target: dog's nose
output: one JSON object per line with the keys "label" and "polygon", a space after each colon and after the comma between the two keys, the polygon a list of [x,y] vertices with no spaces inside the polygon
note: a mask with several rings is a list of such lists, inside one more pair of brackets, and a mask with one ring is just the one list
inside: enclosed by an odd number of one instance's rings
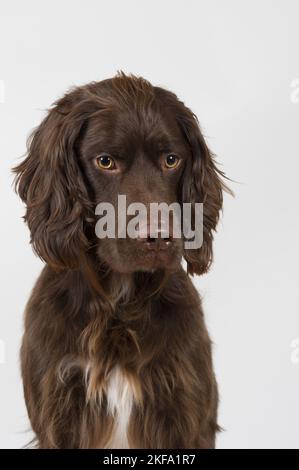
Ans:
{"label": "dog's nose", "polygon": [[140,227],[137,239],[138,242],[143,243],[143,246],[150,250],[166,250],[171,246],[173,239],[172,233],[168,230],[162,227],[151,227],[147,224],[146,226]]}

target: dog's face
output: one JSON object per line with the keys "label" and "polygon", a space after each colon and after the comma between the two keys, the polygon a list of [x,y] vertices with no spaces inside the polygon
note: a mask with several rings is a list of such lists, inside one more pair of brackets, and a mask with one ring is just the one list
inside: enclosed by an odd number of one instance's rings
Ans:
{"label": "dog's face", "polygon": [[[16,168],[18,192],[27,205],[26,220],[30,228],[33,246],[38,255],[52,266],[60,268],[77,268],[85,256],[95,256],[112,270],[121,272],[152,271],[158,269],[176,270],[184,254],[190,272],[200,274],[208,270],[212,257],[212,233],[216,226],[222,204],[222,191],[225,187],[221,179],[222,173],[218,170],[201,134],[196,117],[173,93],[158,87],[154,87],[146,80],[121,73],[112,79],[76,88],[57,101],[42,123],[34,132],[29,141],[27,158]],[[140,227],[136,238],[118,236],[117,225],[115,238],[98,239],[95,234],[95,207],[102,202],[110,204],[118,211],[118,195],[126,195],[126,207],[132,203],[141,203],[148,209],[151,203],[204,203],[203,228],[203,244],[198,250],[184,250],[183,239],[174,237],[170,227],[164,234],[164,220],[160,219],[154,228],[148,218]],[[128,215],[125,222],[129,222],[133,215]]]}
{"label": "dog's face", "polygon": [[[116,110],[89,120],[79,146],[79,157],[90,188],[91,197],[96,203],[105,202],[112,204],[116,211],[121,209],[118,204],[118,195],[126,195],[126,208],[133,203],[142,203],[147,210],[148,217],[139,227],[136,238],[129,237],[121,238],[116,231],[115,237],[98,240],[97,254],[109,267],[120,272],[145,271],[159,269],[175,269],[179,266],[183,251],[182,238],[174,237],[171,224],[166,231],[166,220],[161,219],[155,227],[149,215],[151,203],[165,203],[169,205],[180,200],[180,183],[186,164],[192,158],[177,123],[171,113],[164,111],[157,106],[153,107],[140,116],[132,109],[126,111]],[[127,215],[126,223],[133,219],[133,215]],[[118,228],[118,218],[116,217],[116,229]]]}

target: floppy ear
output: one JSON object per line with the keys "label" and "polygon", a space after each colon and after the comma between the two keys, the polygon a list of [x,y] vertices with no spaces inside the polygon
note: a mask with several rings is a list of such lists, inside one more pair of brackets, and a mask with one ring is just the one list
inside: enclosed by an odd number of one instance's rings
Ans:
{"label": "floppy ear", "polygon": [[83,125],[90,112],[95,111],[95,103],[90,99],[83,98],[75,90],[57,101],[39,126],[33,132],[28,140],[28,149],[26,159],[12,170],[16,173],[15,186],[16,190],[27,207],[24,218],[28,225],[31,233],[31,241],[34,250],[39,257],[55,268],[73,268],[78,267],[80,256],[88,250],[89,242],[86,233],[86,226],[93,215],[92,206],[77,159],[75,148],[76,143]]}
{"label": "floppy ear", "polygon": [[[213,237],[213,232],[216,228],[223,202],[223,190],[227,191],[231,193],[230,189],[225,185],[222,178],[225,178],[224,173],[218,169],[215,163],[214,158],[205,141],[200,129],[197,117],[190,109],[184,106],[183,111],[177,117],[177,121],[190,148],[192,158],[188,163],[183,174],[182,187],[182,202],[190,202],[192,205],[197,202],[203,203],[203,237],[202,246],[197,249],[185,249],[184,256],[187,262],[188,272],[191,274],[202,274],[208,271],[213,259],[213,251],[212,247]],[[191,224],[194,228],[194,219]]]}

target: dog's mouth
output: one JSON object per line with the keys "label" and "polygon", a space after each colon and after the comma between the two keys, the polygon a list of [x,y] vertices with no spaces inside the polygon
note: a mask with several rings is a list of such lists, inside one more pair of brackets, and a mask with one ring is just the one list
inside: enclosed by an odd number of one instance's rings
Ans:
{"label": "dog's mouth", "polygon": [[179,254],[174,252],[169,253],[167,250],[151,250],[144,252],[142,256],[138,256],[135,262],[135,269],[143,271],[153,271],[161,269],[168,270],[172,271],[176,269],[179,264],[180,258]]}
{"label": "dog's mouth", "polygon": [[140,243],[135,241],[121,240],[116,240],[116,243],[107,240],[99,244],[97,254],[102,261],[114,271],[125,273],[129,273],[141,271],[146,272],[152,272],[158,270],[175,271],[179,268],[182,256],[182,249],[180,241],[176,240],[165,240],[162,241],[146,240]]}

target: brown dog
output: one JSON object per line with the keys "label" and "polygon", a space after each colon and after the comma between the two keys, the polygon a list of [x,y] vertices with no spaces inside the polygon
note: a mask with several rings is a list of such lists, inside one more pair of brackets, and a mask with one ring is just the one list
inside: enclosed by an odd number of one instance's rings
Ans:
{"label": "brown dog", "polygon": [[[207,271],[212,260],[212,241],[222,204],[222,191],[227,188],[199,129],[197,118],[172,92],[152,85],[145,79],[119,72],[114,78],[75,88],[56,102],[29,140],[27,158],[15,168],[17,191],[27,207],[25,219],[29,226],[33,249],[46,264],[34,288],[26,309],[21,359],[25,398],[31,423],[39,448],[214,448],[217,430],[217,387],[212,367],[211,344],[204,322],[200,298],[188,275],[181,266],[182,256],[186,260],[189,274],[201,274]],[[182,241],[171,236],[152,238],[147,235],[136,239],[108,238],[99,240],[95,234],[95,208],[98,202],[106,201],[115,205],[119,194],[126,195],[128,202],[140,201],[147,206],[152,202],[203,203],[203,245],[198,249],[184,249]]]}

